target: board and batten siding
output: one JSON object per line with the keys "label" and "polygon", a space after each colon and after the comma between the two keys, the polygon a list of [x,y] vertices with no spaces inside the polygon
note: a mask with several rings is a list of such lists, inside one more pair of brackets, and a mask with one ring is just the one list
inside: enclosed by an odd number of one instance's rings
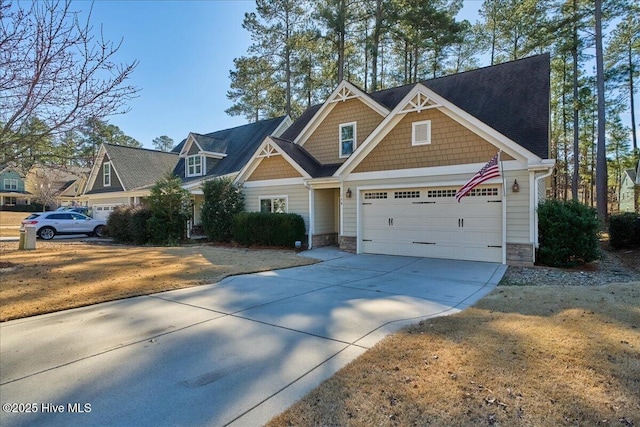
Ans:
{"label": "board and batten siding", "polygon": [[260,186],[245,185],[242,190],[245,202],[245,211],[252,212],[260,212],[260,198],[287,196],[287,208],[289,213],[295,213],[301,215],[305,222],[305,229],[309,231],[309,191],[303,184],[286,185]]}

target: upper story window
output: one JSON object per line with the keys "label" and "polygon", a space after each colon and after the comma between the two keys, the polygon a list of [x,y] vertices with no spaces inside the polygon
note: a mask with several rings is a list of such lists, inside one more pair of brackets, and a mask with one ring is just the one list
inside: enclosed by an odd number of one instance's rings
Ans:
{"label": "upper story window", "polygon": [[412,123],[412,145],[424,145],[431,144],[431,120],[416,122]]}
{"label": "upper story window", "polygon": [[344,158],[348,157],[352,154],[356,147],[356,122],[342,124],[339,126],[340,142],[340,153],[339,157]]}
{"label": "upper story window", "polygon": [[199,176],[203,175],[202,171],[204,170],[202,165],[203,161],[201,155],[195,155],[187,157],[187,163],[186,176],[188,177],[195,176]]}
{"label": "upper story window", "polygon": [[4,179],[4,190],[18,190],[18,180],[16,179]]}
{"label": "upper story window", "polygon": [[103,187],[107,187],[111,185],[111,163],[106,161],[103,165]]}

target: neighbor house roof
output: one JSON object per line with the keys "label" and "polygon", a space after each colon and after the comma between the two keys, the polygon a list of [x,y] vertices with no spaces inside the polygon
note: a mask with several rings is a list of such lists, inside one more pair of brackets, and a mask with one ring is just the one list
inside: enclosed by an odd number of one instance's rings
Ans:
{"label": "neighbor house roof", "polygon": [[175,167],[178,160],[178,154],[171,152],[165,152],[141,148],[137,148],[117,145],[104,144],[105,151],[121,183],[126,191],[138,189],[150,186],[162,179],[167,173],[172,172]]}
{"label": "neighbor house roof", "polygon": [[[425,86],[466,112],[543,159],[548,158],[549,121],[550,61],[550,54],[542,54],[519,60],[420,82]],[[367,95],[389,110],[394,109],[398,104],[418,83],[378,91]],[[309,107],[280,137],[292,142],[312,119],[323,104]]]}

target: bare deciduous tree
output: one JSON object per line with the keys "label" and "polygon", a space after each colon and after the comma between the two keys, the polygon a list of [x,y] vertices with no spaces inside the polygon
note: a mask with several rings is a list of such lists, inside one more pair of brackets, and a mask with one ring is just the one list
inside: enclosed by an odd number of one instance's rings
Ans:
{"label": "bare deciduous tree", "polygon": [[[71,10],[71,0],[47,0],[31,2],[27,9],[18,3],[13,5],[6,0],[0,0],[0,138],[2,142],[1,163],[18,160],[42,140],[61,135],[82,125],[91,117],[101,118],[127,111],[127,101],[136,96],[138,89],[126,82],[137,65],[137,60],[127,64],[116,63],[114,58],[122,42],[116,44],[105,40],[101,33],[97,35],[90,23],[91,9],[85,20],[80,20],[80,13]],[[29,123],[36,119],[46,125],[35,134],[29,131]]]}

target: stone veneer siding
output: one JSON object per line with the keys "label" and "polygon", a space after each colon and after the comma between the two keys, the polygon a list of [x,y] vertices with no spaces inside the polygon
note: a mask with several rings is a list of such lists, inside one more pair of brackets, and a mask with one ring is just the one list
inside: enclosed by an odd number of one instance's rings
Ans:
{"label": "stone veneer siding", "polygon": [[255,181],[275,179],[292,178],[301,177],[300,173],[286,160],[280,155],[267,158],[263,158],[259,165],[246,181]]}
{"label": "stone veneer siding", "polygon": [[356,147],[360,145],[371,133],[384,118],[366,105],[360,99],[350,99],[343,102],[337,102],[333,109],[308,139],[302,142],[305,149],[321,163],[326,164],[332,164],[345,162],[346,158],[339,158],[339,152],[340,145],[339,128],[340,124],[356,122]]}
{"label": "stone veneer siding", "polygon": [[507,243],[507,264],[514,266],[533,266],[533,244],[525,244]]}
{"label": "stone veneer siding", "polygon": [[[432,109],[418,113],[409,113],[397,124],[359,165],[355,168],[354,173],[413,168],[417,168],[488,162],[498,152],[497,148],[479,136],[436,109]],[[412,146],[412,122],[431,120],[431,144]],[[503,153],[502,160],[513,160],[510,156]]]}
{"label": "stone veneer siding", "polygon": [[343,251],[352,253],[356,253],[357,247],[356,237],[348,236],[339,236],[339,249]]}
{"label": "stone veneer siding", "polygon": [[338,241],[338,233],[328,233],[324,234],[314,234],[312,238],[312,244],[314,248],[328,246],[333,246],[337,245]]}

